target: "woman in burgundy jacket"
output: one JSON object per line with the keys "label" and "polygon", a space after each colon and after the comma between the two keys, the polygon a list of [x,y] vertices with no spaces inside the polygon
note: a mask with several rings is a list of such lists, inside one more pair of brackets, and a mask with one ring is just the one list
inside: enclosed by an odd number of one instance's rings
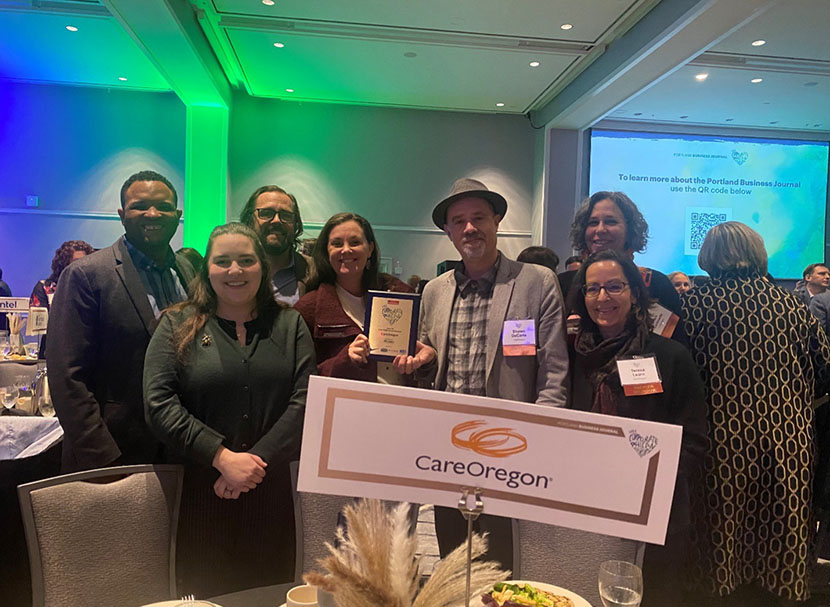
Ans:
{"label": "woman in burgundy jacket", "polygon": [[365,296],[368,290],[380,290],[411,293],[412,289],[400,280],[379,272],[380,251],[370,224],[364,217],[353,213],[340,213],[331,217],[324,226],[316,242],[313,257],[316,273],[308,282],[308,291],[295,305],[311,331],[316,351],[318,375],[394,384],[406,384],[406,378],[398,374],[390,364],[368,360],[368,339],[363,333],[366,304]]}

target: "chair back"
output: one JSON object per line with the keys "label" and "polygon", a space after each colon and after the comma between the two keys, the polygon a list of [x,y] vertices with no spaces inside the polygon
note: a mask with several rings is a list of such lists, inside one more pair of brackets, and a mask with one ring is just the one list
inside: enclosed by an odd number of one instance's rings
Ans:
{"label": "chair back", "polygon": [[[293,491],[296,540],[295,580],[301,584],[303,574],[313,570],[321,571],[317,560],[327,557],[330,553],[325,545],[326,541],[333,544],[339,522],[346,523],[339,515],[347,504],[354,502],[358,498],[346,496],[330,495],[297,491],[299,461],[289,463]],[[419,505],[410,503],[409,519],[411,532],[415,533],[418,521]],[[397,502],[382,500],[388,508],[397,504]]]}
{"label": "chair back", "polygon": [[334,541],[338,522],[338,515],[347,504],[354,501],[354,497],[329,495],[297,491],[297,483],[299,462],[295,461],[290,464],[294,505],[296,540],[295,580],[300,583],[303,573],[319,569],[318,560],[330,554],[324,543]]}
{"label": "chair back", "polygon": [[642,566],[645,545],[641,542],[530,521],[513,519],[514,565],[513,579],[548,583],[573,591],[593,605],[602,605],[598,589],[599,564],[607,560],[623,560]]}
{"label": "chair back", "polygon": [[181,498],[183,471],[181,466],[138,465],[108,468],[71,474],[20,485],[18,489],[30,561],[34,607],[85,607],[91,605],[141,605],[176,597],[175,574],[175,538]]}

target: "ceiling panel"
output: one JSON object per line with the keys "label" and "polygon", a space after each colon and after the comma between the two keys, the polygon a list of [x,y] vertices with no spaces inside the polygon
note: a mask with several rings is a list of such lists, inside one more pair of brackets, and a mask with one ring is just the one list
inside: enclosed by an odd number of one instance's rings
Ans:
{"label": "ceiling panel", "polygon": [[[575,60],[573,56],[452,46],[318,36],[276,35],[267,32],[246,30],[229,30],[229,36],[254,95],[258,96],[409,107],[485,111],[524,112],[537,96]],[[275,40],[285,45],[282,49],[273,47]],[[539,67],[529,67],[531,61],[540,61]],[[506,104],[499,108],[496,103]]]}
{"label": "ceiling panel", "polygon": [[[369,0],[355,1],[333,0],[277,0],[270,6],[263,4],[261,0],[212,0],[219,14],[254,15],[287,19],[300,19],[446,31],[578,41],[593,43],[613,24],[635,5],[642,4],[641,0],[522,0],[515,2],[500,0]],[[572,29],[565,31],[559,28],[564,22],[573,25]]]}
{"label": "ceiling panel", "polygon": [[[26,11],[0,11],[0,78],[37,82],[64,83],[163,91],[171,89],[155,68],[114,19],[105,17],[71,16],[30,10]],[[79,31],[71,32],[66,29],[67,25],[77,27]]]}
{"label": "ceiling panel", "polygon": [[[821,76],[775,72],[757,73],[741,69],[705,68],[687,65],[632,100],[608,117],[616,119],[635,120],[690,124],[753,127],[795,130],[830,131],[830,76]],[[702,82],[695,80],[695,74],[708,73],[707,79]],[[751,78],[762,77],[762,82],[753,85]]]}
{"label": "ceiling panel", "polygon": [[[824,60],[830,62],[830,36],[827,31],[830,27],[830,0],[788,0],[772,7],[722,42],[711,49],[716,52],[733,53],[769,57],[781,57]],[[763,46],[753,47],[750,43],[760,39],[767,41]]]}

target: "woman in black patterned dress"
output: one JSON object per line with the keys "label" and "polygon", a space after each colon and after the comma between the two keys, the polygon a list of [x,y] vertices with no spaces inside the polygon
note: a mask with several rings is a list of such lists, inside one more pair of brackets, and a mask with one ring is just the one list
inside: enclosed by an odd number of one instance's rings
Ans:
{"label": "woman in black patterned dress", "polygon": [[727,222],[711,228],[702,246],[698,261],[712,280],[682,296],[686,332],[692,352],[707,387],[709,447],[705,461],[705,484],[693,511],[697,516],[697,582],[713,596],[735,598],[749,592],[761,593],[759,603],[779,599],[802,601],[809,597],[808,579],[814,560],[815,519],[812,507],[815,454],[812,401],[827,390],[830,379],[830,346],[823,330],[807,309],[791,294],[766,280],[767,255],[761,235],[740,222]]}

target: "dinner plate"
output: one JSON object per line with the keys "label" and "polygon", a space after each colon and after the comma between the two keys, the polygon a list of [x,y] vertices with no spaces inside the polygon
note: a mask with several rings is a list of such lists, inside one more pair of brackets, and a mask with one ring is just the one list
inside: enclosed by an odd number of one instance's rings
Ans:
{"label": "dinner plate", "polygon": [[585,599],[576,593],[561,587],[541,582],[522,580],[509,580],[507,583],[517,584],[524,583],[530,584],[534,587],[556,595],[564,596],[571,599],[574,603],[574,607],[592,607],[592,605]]}

